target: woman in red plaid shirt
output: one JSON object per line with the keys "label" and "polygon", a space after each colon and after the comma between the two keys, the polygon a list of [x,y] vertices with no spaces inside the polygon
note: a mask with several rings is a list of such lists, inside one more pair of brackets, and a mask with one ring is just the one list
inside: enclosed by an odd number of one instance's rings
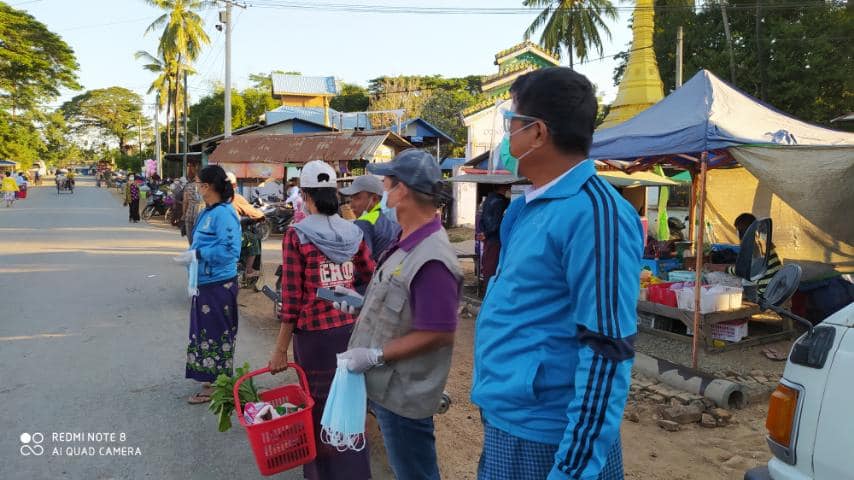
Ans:
{"label": "woman in red plaid shirt", "polygon": [[337,286],[364,291],[371,278],[375,266],[370,251],[362,237],[362,231],[354,224],[341,218],[338,214],[337,180],[335,171],[324,162],[318,160],[307,163],[302,170],[300,182],[307,217],[287,230],[283,239],[282,321],[276,345],[269,364],[272,374],[287,369],[287,353],[292,336],[294,340],[294,359],[307,373],[310,392],[316,403],[312,413],[318,453],[315,461],[304,466],[304,478],[315,480],[361,480],[371,478],[368,450],[340,452],[319,441],[320,423],[331,384],[337,365],[336,355],[346,350],[356,317],[333,308],[332,303],[315,296],[318,288],[332,288]]}

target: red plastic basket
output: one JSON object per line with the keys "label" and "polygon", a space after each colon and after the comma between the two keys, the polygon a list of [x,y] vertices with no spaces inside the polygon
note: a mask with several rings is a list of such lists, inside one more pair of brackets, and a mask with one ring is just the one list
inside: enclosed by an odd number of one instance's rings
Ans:
{"label": "red plastic basket", "polygon": [[240,424],[244,427],[258,467],[262,475],[269,476],[311,462],[316,456],[316,448],[312,415],[314,402],[309,393],[307,378],[302,368],[292,362],[287,365],[298,373],[299,383],[286,385],[263,392],[260,396],[261,400],[277,406],[287,402],[296,405],[304,404],[306,409],[265,422],[256,424],[248,424],[244,419],[242,406],[239,400],[239,387],[246,379],[269,372],[269,368],[258,369],[239,378],[235,383],[233,392],[236,412]]}

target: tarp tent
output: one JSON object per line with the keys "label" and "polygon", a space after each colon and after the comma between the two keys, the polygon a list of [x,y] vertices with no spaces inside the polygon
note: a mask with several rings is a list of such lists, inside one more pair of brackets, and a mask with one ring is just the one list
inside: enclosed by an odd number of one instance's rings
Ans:
{"label": "tarp tent", "polygon": [[[785,229],[797,231],[789,237],[794,245],[800,242],[816,242],[823,257],[816,261],[830,263],[842,270],[854,268],[854,222],[844,221],[854,204],[854,189],[850,188],[854,175],[854,134],[830,130],[797,120],[732,87],[707,71],[701,70],[689,81],[661,101],[627,121],[594,134],[590,157],[620,166],[628,171],[644,169],[658,163],[667,162],[684,166],[695,172],[695,191],[699,193],[699,225],[705,225],[707,169],[740,164],[757,180],[757,184],[781,199],[787,212],[792,212],[790,220],[797,220],[801,225],[785,225]],[[758,209],[758,197],[749,205],[743,206],[759,215],[779,216],[769,207]],[[780,236],[775,233],[775,242],[784,261],[789,257],[781,248]],[[739,185],[728,185],[722,194],[738,193]],[[697,257],[698,279],[695,296],[699,303],[699,272],[702,261]],[[698,336],[694,336],[693,363],[696,367]],[[698,303],[695,307],[694,330],[699,328]],[[698,250],[702,248],[703,236],[697,236]],[[836,222],[829,221],[835,216],[839,217]]]}
{"label": "tarp tent", "polygon": [[661,101],[629,120],[613,127],[597,131],[594,135],[590,156],[595,159],[626,160],[684,154],[696,154],[745,145],[854,146],[854,134],[831,130],[806,123],[786,115],[729,85],[708,71],[702,69],[689,81]]}
{"label": "tarp tent", "polygon": [[807,274],[814,273],[816,264],[823,263],[844,272],[854,271],[854,222],[840,221],[840,216],[854,206],[854,134],[827,129],[797,120],[747,95],[702,69],[688,82],[655,105],[622,124],[595,133],[590,157],[602,160],[622,160],[608,163],[633,171],[663,162],[678,164],[697,173],[702,152],[708,152],[708,168],[740,164],[750,173],[725,172],[715,173],[714,190],[708,190],[709,200],[706,211],[725,240],[736,241],[731,222],[740,211],[752,210],[759,215],[768,215],[778,219],[778,249],[783,258],[801,261]]}

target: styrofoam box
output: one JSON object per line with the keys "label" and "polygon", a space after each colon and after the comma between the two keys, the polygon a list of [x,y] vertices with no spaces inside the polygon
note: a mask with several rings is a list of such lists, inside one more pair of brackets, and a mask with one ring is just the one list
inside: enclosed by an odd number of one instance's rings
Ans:
{"label": "styrofoam box", "polygon": [[[736,320],[714,324],[712,327],[712,338],[714,339],[732,342],[738,342],[748,335],[748,321],[746,320]],[[693,329],[691,326],[687,326],[687,335],[693,336]]]}

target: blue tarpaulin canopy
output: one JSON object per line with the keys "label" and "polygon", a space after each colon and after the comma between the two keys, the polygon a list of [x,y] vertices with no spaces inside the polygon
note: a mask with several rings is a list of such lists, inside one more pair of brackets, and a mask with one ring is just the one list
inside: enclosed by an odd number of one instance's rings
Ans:
{"label": "blue tarpaulin canopy", "polygon": [[854,134],[835,131],[806,123],[789,116],[736,89],[706,70],[701,70],[691,80],[659,102],[626,122],[595,132],[590,154],[590,158],[608,160],[628,160],[684,154],[691,155],[745,145],[823,146],[854,145]]}

